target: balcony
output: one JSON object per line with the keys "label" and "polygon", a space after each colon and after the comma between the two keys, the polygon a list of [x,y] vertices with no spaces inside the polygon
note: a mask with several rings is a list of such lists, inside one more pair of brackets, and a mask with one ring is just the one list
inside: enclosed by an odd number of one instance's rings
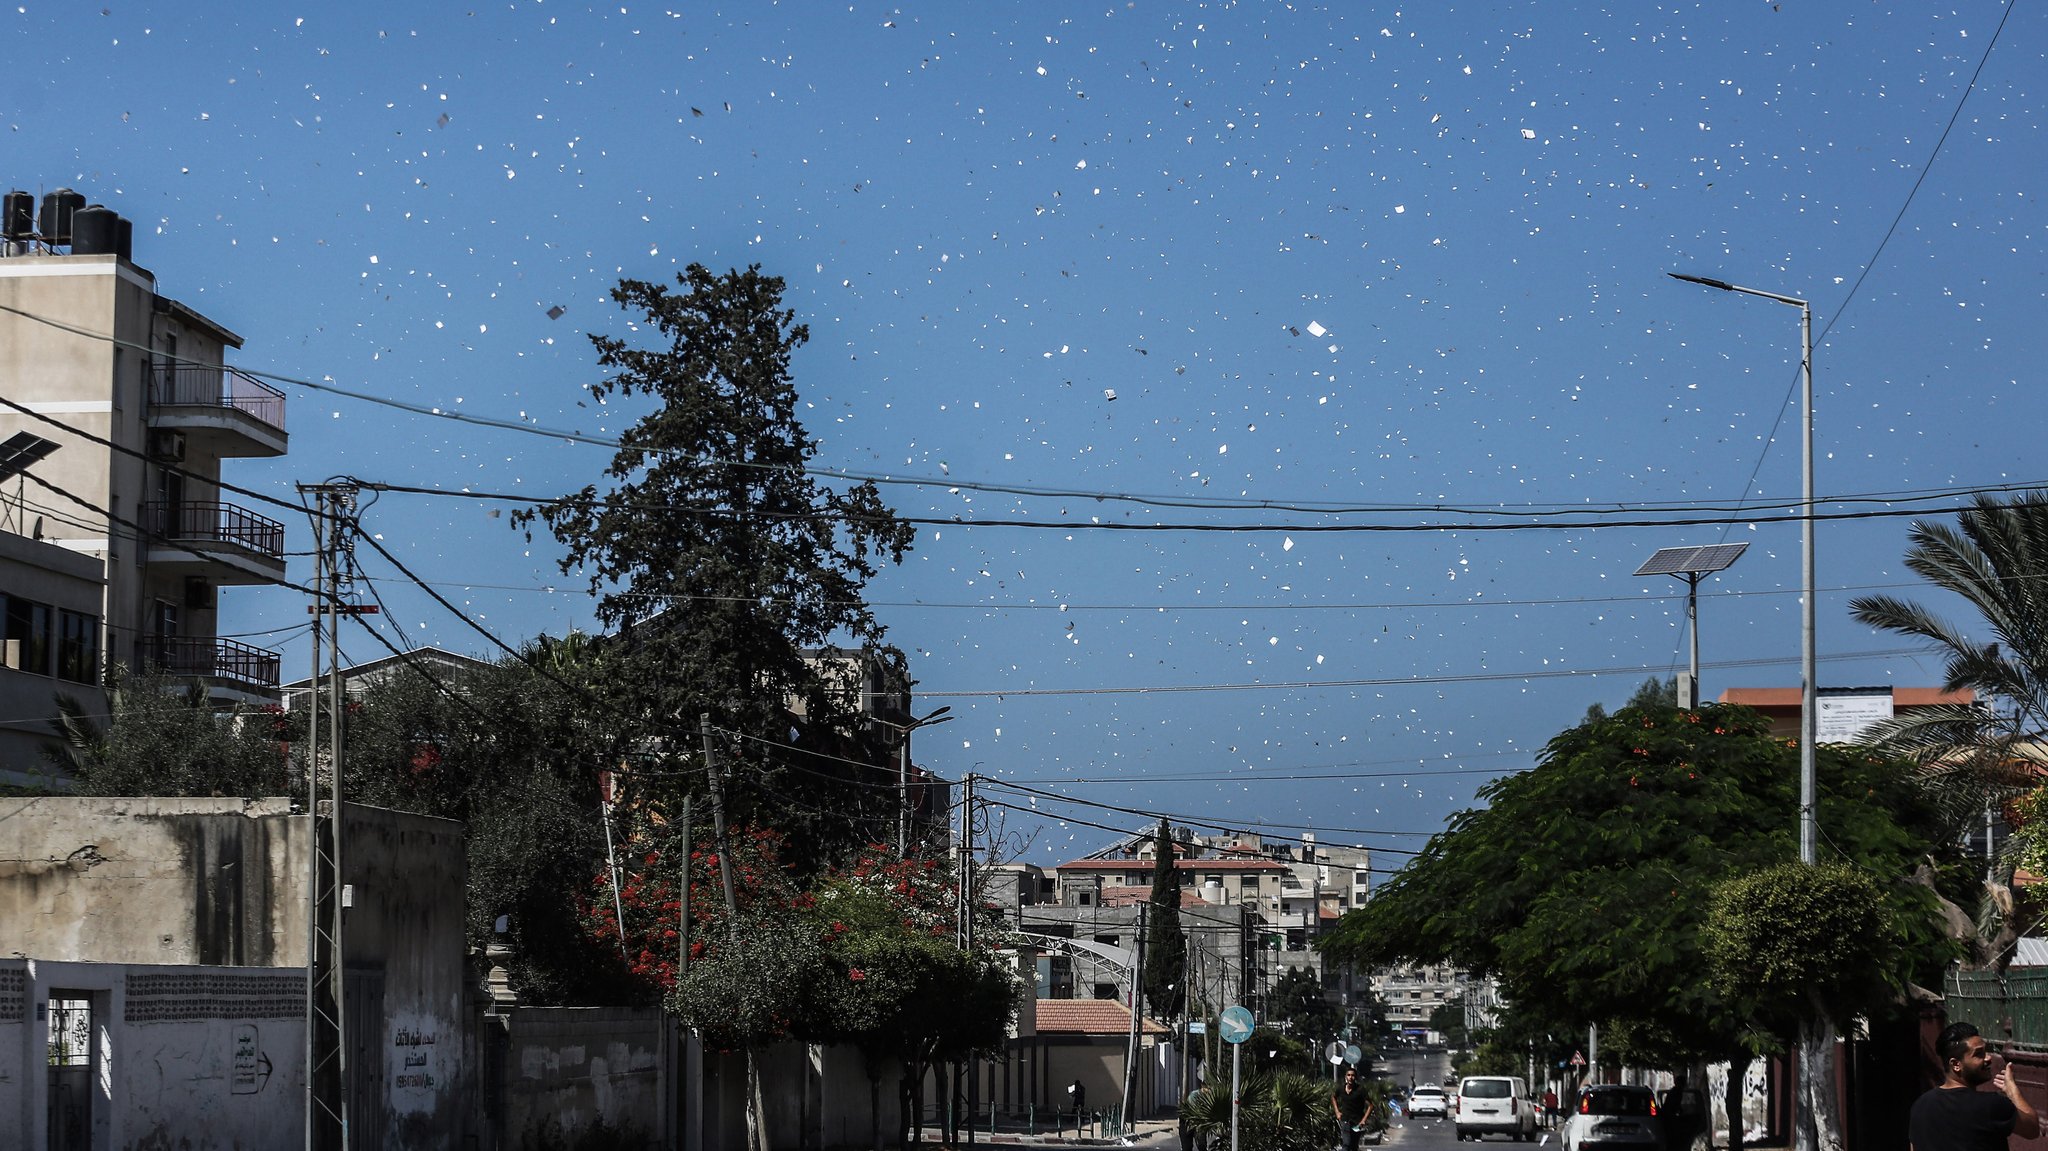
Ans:
{"label": "balcony", "polygon": [[137,663],[142,667],[178,677],[195,677],[205,680],[217,694],[243,698],[274,698],[280,679],[280,654],[229,640],[200,637],[159,636],[142,638],[137,645]]}
{"label": "balcony", "polygon": [[288,440],[285,428],[284,393],[239,371],[220,365],[156,364],[149,378],[149,423],[152,429],[179,432],[216,458],[239,457],[273,457],[286,453]]}
{"label": "balcony", "polygon": [[169,569],[187,569],[220,584],[278,583],[285,576],[284,525],[232,504],[203,501],[186,501],[177,503],[156,502],[143,505],[143,521],[152,538],[148,558],[151,565]]}

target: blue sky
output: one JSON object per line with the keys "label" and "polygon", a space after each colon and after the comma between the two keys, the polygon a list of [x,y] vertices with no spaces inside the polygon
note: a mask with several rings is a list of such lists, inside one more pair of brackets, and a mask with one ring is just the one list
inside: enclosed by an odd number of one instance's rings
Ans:
{"label": "blue sky", "polygon": [[[619,277],[664,278],[691,260],[781,274],[811,337],[795,368],[824,466],[880,476],[905,515],[1069,525],[924,527],[912,558],[870,588],[928,700],[958,717],[918,737],[919,759],[954,778],[970,771],[1105,803],[1382,847],[1389,868],[1490,777],[1526,767],[1551,735],[1685,660],[1682,585],[1628,574],[1658,546],[1744,540],[1750,552],[1702,591],[1704,691],[1798,683],[1798,312],[1669,280],[1685,270],[1814,301],[1818,486],[1828,512],[1950,511],[1957,490],[2040,482],[2041,390],[2044,13],[1989,4],[1108,4],[604,6],[528,1],[480,5],[20,5],[0,11],[13,62],[0,79],[0,182],[37,191],[68,185],[136,220],[135,258],[172,294],[246,336],[238,364],[440,409],[606,436],[635,413],[583,400],[597,372],[584,332],[627,330],[605,293]],[[234,466],[231,478],[279,494],[326,476],[545,497],[596,477],[604,450],[289,388],[290,456]],[[509,641],[589,623],[591,600],[485,501],[385,494],[364,520],[404,562]],[[1934,684],[1940,665],[1846,619],[1849,598],[1879,588],[1923,595],[1899,563],[1910,519],[1878,515],[1819,527],[1821,685]],[[408,641],[484,653],[485,643],[368,554],[363,559]],[[236,590],[225,625],[305,661],[300,596]],[[1037,830],[1025,858],[1054,862],[1102,842],[1105,832],[1056,823]],[[1732,525],[1591,526],[1608,521],[1729,519]],[[1113,531],[1100,523],[1245,529]]]}

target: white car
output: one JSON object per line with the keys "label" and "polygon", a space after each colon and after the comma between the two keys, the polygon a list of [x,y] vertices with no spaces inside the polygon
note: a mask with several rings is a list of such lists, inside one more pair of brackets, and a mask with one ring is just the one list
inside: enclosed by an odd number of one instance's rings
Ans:
{"label": "white car", "polygon": [[1477,1140],[1490,1133],[1500,1134],[1519,1141],[1534,1141],[1537,1127],[1534,1106],[1523,1079],[1511,1076],[1470,1076],[1461,1080],[1455,1102],[1452,1108],[1458,1138]]}
{"label": "white car", "polygon": [[1442,1089],[1437,1084],[1422,1084],[1414,1089],[1410,1094],[1408,1113],[1411,1118],[1420,1118],[1426,1116],[1442,1119],[1448,1116],[1448,1102]]}
{"label": "white car", "polygon": [[1561,1140],[1564,1151],[1660,1151],[1664,1142],[1661,1120],[1654,1093],[1645,1086],[1597,1084],[1583,1089],[1564,1127]]}

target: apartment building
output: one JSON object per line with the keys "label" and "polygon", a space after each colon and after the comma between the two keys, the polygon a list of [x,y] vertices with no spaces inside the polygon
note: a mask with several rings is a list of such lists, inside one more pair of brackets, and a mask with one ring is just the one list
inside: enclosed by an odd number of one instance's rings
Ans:
{"label": "apartment building", "polygon": [[[285,577],[285,528],[279,520],[221,491],[223,461],[282,456],[288,447],[283,393],[225,363],[243,341],[234,331],[163,293],[154,274],[132,260],[129,222],[67,189],[40,198],[15,190],[0,196],[0,397],[19,407],[0,405],[0,451],[7,509],[0,530],[20,538],[0,553],[5,695],[30,711],[11,710],[12,738],[0,741],[0,772],[17,773],[62,685],[95,683],[110,664],[152,668],[200,681],[218,701],[274,699],[279,682],[277,653],[218,635],[220,591],[229,587],[281,582]],[[77,592],[81,579],[99,585],[90,610]]]}

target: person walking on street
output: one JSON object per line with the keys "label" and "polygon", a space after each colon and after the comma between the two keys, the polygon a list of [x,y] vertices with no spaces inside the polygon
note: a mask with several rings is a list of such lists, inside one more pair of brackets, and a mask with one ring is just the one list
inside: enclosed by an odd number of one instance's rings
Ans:
{"label": "person walking on street", "polygon": [[1368,1119],[1372,1113],[1372,1104],[1367,1086],[1360,1080],[1355,1067],[1347,1067],[1341,1084],[1332,1092],[1331,1101],[1343,1140],[1344,1151],[1357,1151]]}
{"label": "person walking on street", "polygon": [[[1910,1110],[1908,1134],[1911,1151],[2006,1151],[2008,1138],[2034,1139],[2042,1131],[2039,1117],[2020,1090],[2003,1058],[1994,1055],[1976,1027],[1966,1022],[1956,1022],[1944,1029],[1937,1040],[1937,1053],[1943,1061],[1944,1081],[1915,1100]],[[1977,1090],[1988,1082],[1995,1088],[1991,1093]]]}
{"label": "person walking on street", "polygon": [[1544,1127],[1549,1128],[1555,1128],[1559,1118],[1559,1100],[1556,1091],[1552,1088],[1546,1088],[1542,1097],[1542,1105],[1544,1117]]}

